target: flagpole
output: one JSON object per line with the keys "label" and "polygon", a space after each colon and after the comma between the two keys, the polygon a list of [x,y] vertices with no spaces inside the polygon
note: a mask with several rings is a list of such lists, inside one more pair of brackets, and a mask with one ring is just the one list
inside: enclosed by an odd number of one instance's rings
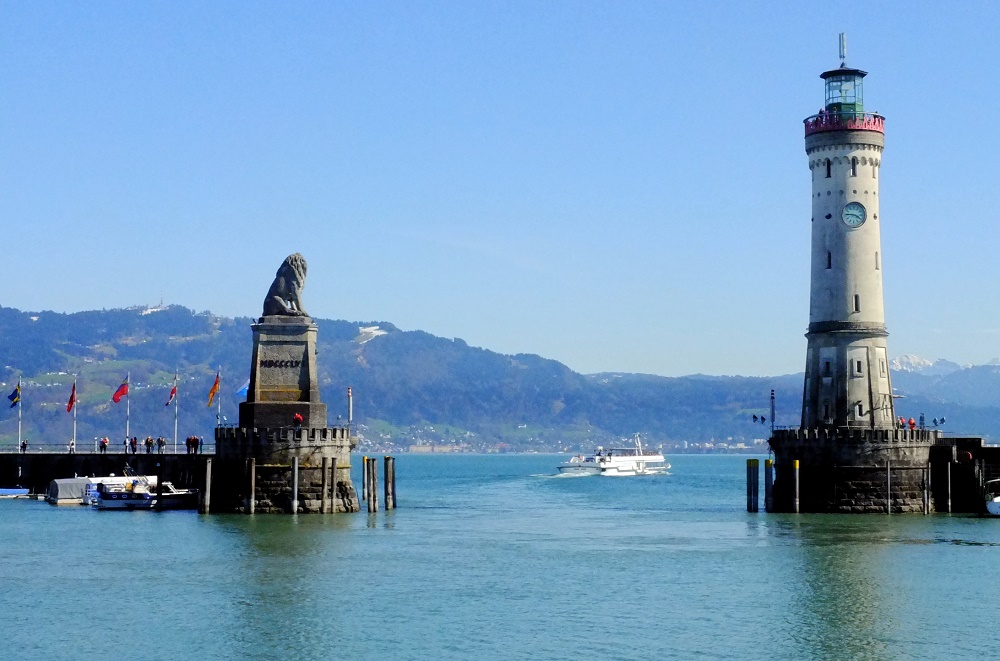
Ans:
{"label": "flagpole", "polygon": [[[126,442],[130,439],[129,425],[130,419],[130,398],[129,393],[127,388],[125,393],[126,401]],[[130,385],[130,372],[127,372],[126,383]]]}
{"label": "flagpole", "polygon": [[77,392],[76,385],[77,387],[77,378],[78,377],[74,376],[73,393],[74,397],[73,408],[73,435],[72,437],[74,449],[76,445],[77,431],[77,408],[76,404]]}
{"label": "flagpole", "polygon": [[18,408],[18,452],[21,448],[22,438],[22,396],[23,392],[21,386],[21,378],[19,375],[17,388],[18,396],[18,402],[17,400]]}
{"label": "flagpole", "polygon": [[218,402],[217,421],[217,426],[222,426],[221,406],[222,402],[221,389],[221,365],[218,366],[219,391],[215,394],[219,398]]}
{"label": "flagpole", "polygon": [[[174,454],[178,453],[177,452],[178,432],[178,408],[179,404],[178,402],[179,392],[174,395],[175,410],[174,431]],[[178,375],[175,371],[175,376],[174,387],[176,390],[177,386]]]}

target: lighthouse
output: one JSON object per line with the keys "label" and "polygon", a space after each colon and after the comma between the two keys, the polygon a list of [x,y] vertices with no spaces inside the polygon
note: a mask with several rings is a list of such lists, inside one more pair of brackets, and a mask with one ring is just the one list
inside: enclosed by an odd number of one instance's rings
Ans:
{"label": "lighthouse", "polygon": [[884,145],[884,117],[864,110],[863,83],[867,72],[843,66],[820,74],[825,84],[825,102],[819,113],[805,119],[805,146],[811,178],[811,277],[810,305],[802,412],[802,428],[832,427],[893,429],[895,421],[888,365],[883,298],[879,200],[879,172]]}
{"label": "lighthouse", "polygon": [[768,441],[775,456],[774,506],[777,511],[856,512],[929,511],[932,507],[929,496],[931,447],[941,438],[937,431],[897,425],[888,364],[883,292],[879,179],[885,140],[885,117],[864,108],[864,71],[846,66],[846,42],[841,34],[840,66],[820,74],[826,95],[818,112],[804,119],[805,148],[811,180],[810,304],[800,428],[775,429]]}

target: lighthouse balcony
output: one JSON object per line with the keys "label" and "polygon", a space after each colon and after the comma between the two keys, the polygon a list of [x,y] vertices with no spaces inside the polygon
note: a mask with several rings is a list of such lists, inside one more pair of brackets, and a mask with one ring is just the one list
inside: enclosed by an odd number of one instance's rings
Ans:
{"label": "lighthouse balcony", "polygon": [[823,112],[804,119],[805,132],[806,136],[818,133],[834,131],[855,130],[873,131],[884,134],[884,117],[875,113],[857,112]]}

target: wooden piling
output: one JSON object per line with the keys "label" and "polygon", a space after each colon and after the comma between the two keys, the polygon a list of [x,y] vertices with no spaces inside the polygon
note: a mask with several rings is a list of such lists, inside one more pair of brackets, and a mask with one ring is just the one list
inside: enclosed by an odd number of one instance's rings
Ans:
{"label": "wooden piling", "polygon": [[395,490],[394,467],[394,458],[387,455],[384,458],[383,479],[384,477],[384,504],[385,512],[395,508]]}
{"label": "wooden piling", "polygon": [[156,462],[157,474],[156,503],[156,509],[162,509],[162,487],[164,479],[164,473],[161,462]]}
{"label": "wooden piling", "polygon": [[931,486],[930,482],[931,478],[931,466],[929,461],[925,469],[924,478],[924,486],[923,503],[924,509],[923,513],[927,516],[930,512],[930,502]]}
{"label": "wooden piling", "polygon": [[299,458],[293,455],[291,468],[292,472],[292,487],[291,510],[291,514],[297,514],[298,506],[299,471]]}
{"label": "wooden piling", "polygon": [[337,481],[337,461],[336,457],[330,458],[330,483],[329,504],[328,513],[337,513],[337,498],[338,494]]}
{"label": "wooden piling", "polygon": [[362,490],[362,494],[361,499],[363,501],[367,500],[367,496],[369,483],[368,474],[368,457],[363,455],[363,471]]}
{"label": "wooden piling", "polygon": [[764,497],[765,507],[765,511],[769,513],[773,511],[773,459],[766,459],[764,466],[765,493]]}
{"label": "wooden piling", "polygon": [[391,460],[391,470],[392,492],[392,505],[393,509],[396,509],[398,504],[397,497],[396,483],[395,462],[394,456]]}
{"label": "wooden piling", "polygon": [[747,459],[747,511],[753,513],[759,512],[759,460],[755,459]]}
{"label": "wooden piling", "polygon": [[891,463],[889,459],[887,459],[886,470],[886,513],[891,515]]}
{"label": "wooden piling", "polygon": [[800,507],[800,489],[799,460],[795,458],[792,462],[793,473],[794,492],[792,506],[793,513],[799,513]]}
{"label": "wooden piling", "polygon": [[374,457],[368,461],[369,470],[368,493],[368,509],[369,513],[378,513],[378,477],[377,464]]}
{"label": "wooden piling", "polygon": [[248,491],[247,502],[245,510],[248,514],[255,514],[256,492],[256,458],[249,458],[248,481]]}
{"label": "wooden piling", "polygon": [[201,504],[202,506],[200,512],[206,514],[210,513],[211,480],[212,476],[212,458],[206,458],[205,470],[204,487],[201,500]]}
{"label": "wooden piling", "polygon": [[328,479],[328,466],[329,458],[323,457],[321,463],[321,495],[319,509],[320,507],[320,513],[327,513],[327,500],[329,484]]}
{"label": "wooden piling", "polygon": [[947,513],[952,513],[952,492],[951,488],[952,480],[952,462],[949,460],[947,464],[946,477],[946,488],[947,496],[946,509]]}

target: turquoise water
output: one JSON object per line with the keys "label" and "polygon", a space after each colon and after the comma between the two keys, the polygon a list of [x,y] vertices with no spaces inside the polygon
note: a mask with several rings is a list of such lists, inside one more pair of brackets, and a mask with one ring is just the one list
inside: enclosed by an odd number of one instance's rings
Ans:
{"label": "turquoise water", "polygon": [[994,657],[1000,644],[994,604],[1000,594],[1000,520],[944,516],[844,516],[746,514],[744,456],[671,456],[671,475],[633,478],[552,478],[557,456],[400,456],[397,460],[399,510],[390,513],[325,516],[201,516],[188,512],[100,512],[29,501],[0,501],[0,657],[7,659],[121,658],[574,659],[766,658],[771,659],[889,659]]}

